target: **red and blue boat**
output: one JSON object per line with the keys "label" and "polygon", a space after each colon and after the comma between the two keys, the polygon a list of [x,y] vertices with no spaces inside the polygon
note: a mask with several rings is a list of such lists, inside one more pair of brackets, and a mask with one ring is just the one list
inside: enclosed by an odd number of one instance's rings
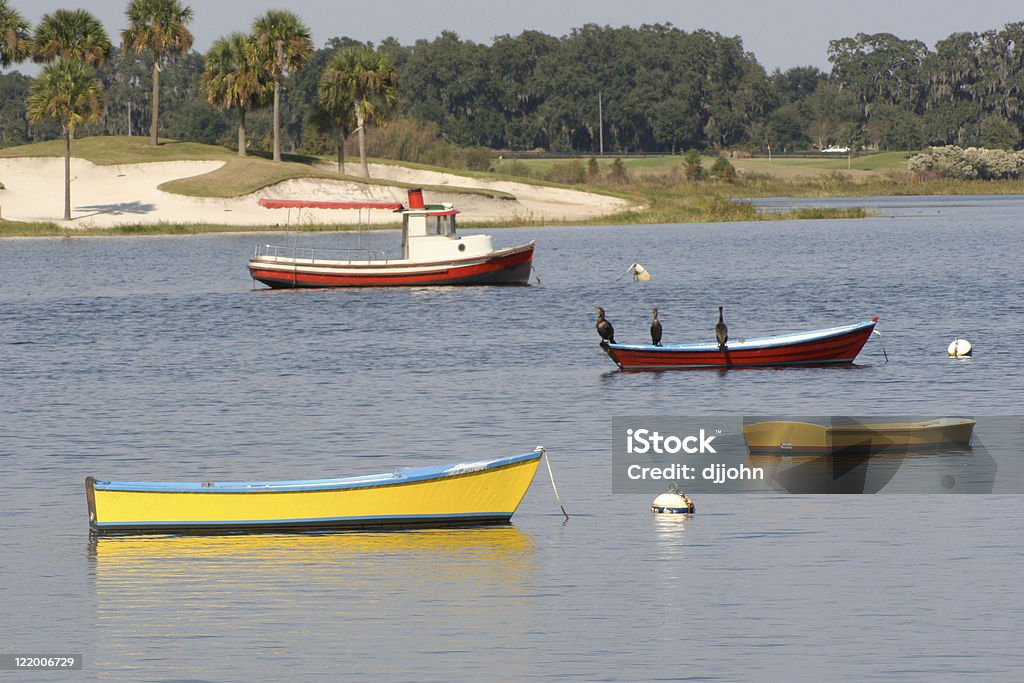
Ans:
{"label": "red and blue boat", "polygon": [[668,344],[657,346],[648,344],[634,345],[601,342],[602,348],[621,370],[660,370],[694,368],[725,368],[804,365],[851,364],[873,332],[879,318],[875,317],[868,321],[837,327],[751,339],[728,341],[722,349],[716,342],[689,344]]}
{"label": "red and blue boat", "polygon": [[402,215],[402,255],[398,258],[389,258],[383,252],[366,249],[330,249],[258,244],[248,264],[251,277],[273,288],[310,288],[376,286],[498,285],[527,285],[531,270],[535,243],[495,250],[489,235],[458,235],[455,216],[459,213],[450,203],[426,205],[420,190],[409,190],[407,208],[399,203],[361,202],[339,202],[261,199],[260,204],[266,208],[391,210]]}

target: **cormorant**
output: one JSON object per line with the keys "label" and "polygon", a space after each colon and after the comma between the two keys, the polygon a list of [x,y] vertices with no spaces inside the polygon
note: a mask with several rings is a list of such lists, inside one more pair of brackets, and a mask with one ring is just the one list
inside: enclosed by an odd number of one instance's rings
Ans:
{"label": "cormorant", "polygon": [[661,346],[662,332],[662,326],[658,318],[658,308],[653,308],[653,319],[650,328],[652,342],[654,346]]}
{"label": "cormorant", "polygon": [[599,307],[595,307],[595,309],[598,313],[596,328],[603,341],[601,343],[616,343],[614,339],[614,329],[611,323],[605,317],[605,312],[603,308]]}
{"label": "cormorant", "polygon": [[719,305],[719,318],[716,327],[716,336],[719,348],[723,353],[726,349],[726,344],[728,340],[728,328],[724,321],[723,311],[723,307]]}

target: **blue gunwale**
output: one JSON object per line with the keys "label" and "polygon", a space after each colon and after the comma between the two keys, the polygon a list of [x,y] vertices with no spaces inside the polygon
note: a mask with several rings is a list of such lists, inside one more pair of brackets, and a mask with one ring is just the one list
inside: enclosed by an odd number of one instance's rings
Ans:
{"label": "blue gunwale", "polygon": [[[796,344],[816,341],[857,331],[876,324],[873,320],[853,324],[804,332],[788,333],[779,335],[727,342],[727,348],[731,351],[751,350]],[[665,344],[661,346],[656,346],[649,344],[609,344],[609,348],[618,349],[642,350],[654,352],[712,352],[720,350],[717,342],[703,342],[686,344]]]}
{"label": "blue gunwale", "polygon": [[409,484],[451,477],[465,476],[518,464],[541,458],[543,451],[537,450],[525,454],[494,459],[415,468],[401,468],[389,473],[326,479],[283,481],[223,482],[168,482],[95,480],[95,490],[159,493],[283,493],[340,490]]}

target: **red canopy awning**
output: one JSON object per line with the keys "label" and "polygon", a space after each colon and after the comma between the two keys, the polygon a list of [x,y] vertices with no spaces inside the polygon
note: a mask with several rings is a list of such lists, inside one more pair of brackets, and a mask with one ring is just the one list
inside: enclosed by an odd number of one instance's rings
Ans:
{"label": "red canopy awning", "polygon": [[369,209],[398,210],[404,208],[402,204],[397,202],[342,202],[284,199],[272,199],[260,198],[258,204],[268,209],[287,208],[339,209]]}

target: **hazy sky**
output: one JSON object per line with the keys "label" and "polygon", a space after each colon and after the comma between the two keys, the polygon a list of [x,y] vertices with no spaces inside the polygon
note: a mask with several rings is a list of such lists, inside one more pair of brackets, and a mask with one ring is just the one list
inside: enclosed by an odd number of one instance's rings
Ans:
{"label": "hazy sky", "polygon": [[[997,29],[1010,22],[1024,21],[1024,7],[1019,0],[758,0],[500,0],[384,0],[380,2],[349,2],[338,0],[182,0],[196,11],[191,28],[196,38],[195,48],[205,52],[217,37],[237,30],[248,31],[254,17],[269,9],[291,8],[310,26],[317,48],[336,35],[375,43],[391,35],[407,46],[420,38],[432,39],[447,28],[467,39],[488,44],[495,36],[535,30],[559,37],[586,23],[635,27],[645,23],[668,23],[687,31],[705,29],[740,38],[767,70],[812,64],[826,70],[828,41],[863,33],[892,33],[904,39],[920,39],[929,46],[955,32]],[[34,24],[43,14],[61,8],[87,8],[101,19],[114,40],[124,25],[125,0],[8,0]]]}

